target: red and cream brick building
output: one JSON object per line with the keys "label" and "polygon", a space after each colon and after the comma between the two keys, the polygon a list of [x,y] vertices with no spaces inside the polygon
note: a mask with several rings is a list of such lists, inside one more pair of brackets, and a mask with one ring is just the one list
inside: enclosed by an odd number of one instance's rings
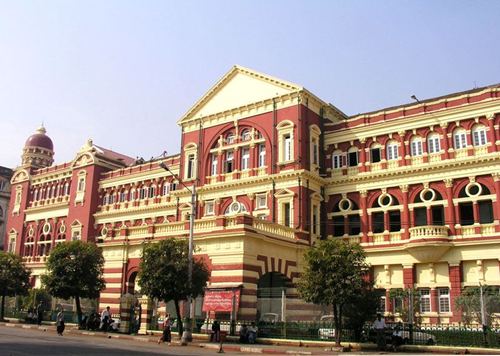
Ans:
{"label": "red and cream brick building", "polygon": [[[106,288],[101,294],[100,302],[118,311],[123,296],[138,290],[137,271],[144,243],[171,237],[188,238],[191,193],[177,181],[189,186],[195,185],[198,195],[194,230],[195,254],[207,262],[212,274],[207,289],[227,290],[238,294],[237,319],[253,319],[267,313],[286,314],[286,320],[308,319],[320,312],[300,299],[294,286],[303,267],[302,253],[320,238],[340,238],[361,243],[366,250],[376,286],[386,290],[385,309],[391,315],[394,307],[389,294],[390,289],[413,287],[422,291],[422,320],[430,322],[456,322],[461,319],[454,307],[454,299],[464,287],[482,284],[500,286],[500,208],[499,204],[500,86],[496,85],[349,117],[300,86],[235,65],[178,122],[182,133],[180,154],[140,162],[87,142],[71,162],[52,166],[53,145],[43,130],[31,137],[24,148],[22,165],[14,172],[5,245],[19,253],[34,272],[34,284],[38,285],[46,257],[55,244],[64,240],[81,239],[97,243],[102,248],[105,259]],[[160,163],[165,163],[176,176],[161,168]],[[195,310],[201,316],[201,303],[198,299]]]}

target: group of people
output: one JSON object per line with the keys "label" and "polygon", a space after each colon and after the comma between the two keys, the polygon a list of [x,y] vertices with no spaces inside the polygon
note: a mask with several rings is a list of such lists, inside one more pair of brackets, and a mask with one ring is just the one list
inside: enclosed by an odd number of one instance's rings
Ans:
{"label": "group of people", "polygon": [[254,322],[252,322],[250,326],[248,326],[248,328],[246,324],[242,324],[240,330],[239,335],[240,333],[240,343],[249,343],[251,344],[255,343],[257,335],[257,328]]}
{"label": "group of people", "polygon": [[[377,317],[373,324],[373,327],[376,333],[376,340],[377,346],[380,351],[384,351],[386,347],[386,331],[387,325],[386,327],[385,319],[383,318],[381,313],[377,313]],[[402,324],[400,321],[393,330],[391,337],[391,344],[394,350],[403,344],[403,329]]]}
{"label": "group of people", "polygon": [[41,325],[43,319],[44,309],[43,302],[42,304],[41,300],[35,308],[30,308],[27,315],[26,320],[29,323],[35,323],[39,325]]}

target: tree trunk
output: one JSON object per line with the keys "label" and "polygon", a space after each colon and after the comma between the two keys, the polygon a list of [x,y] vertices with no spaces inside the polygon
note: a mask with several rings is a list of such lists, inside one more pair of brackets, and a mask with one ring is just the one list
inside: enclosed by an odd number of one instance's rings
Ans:
{"label": "tree trunk", "polygon": [[179,300],[174,300],[174,301],[177,317],[177,319],[178,333],[180,339],[182,336],[183,331],[183,327],[182,318],[180,313]]}
{"label": "tree trunk", "polygon": [[3,321],[4,319],[4,311],[5,299],[5,295],[2,295],[2,298],[0,312],[0,321]]}
{"label": "tree trunk", "polygon": [[75,296],[75,301],[76,305],[77,313],[78,326],[80,326],[82,319],[82,312],[80,303],[80,299],[79,296]]}
{"label": "tree trunk", "polygon": [[335,338],[336,346],[341,346],[341,341],[340,343],[341,337],[341,321],[340,319],[341,315],[339,315],[339,309],[337,305],[338,304],[333,304],[333,311],[335,327]]}

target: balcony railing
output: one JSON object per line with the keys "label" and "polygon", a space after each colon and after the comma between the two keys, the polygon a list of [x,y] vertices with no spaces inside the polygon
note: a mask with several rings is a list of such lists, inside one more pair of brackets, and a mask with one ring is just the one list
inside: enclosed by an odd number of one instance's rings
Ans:
{"label": "balcony railing", "polygon": [[409,228],[410,235],[410,239],[418,239],[431,238],[435,239],[440,238],[448,238],[448,229],[446,226],[430,225],[420,226]]}

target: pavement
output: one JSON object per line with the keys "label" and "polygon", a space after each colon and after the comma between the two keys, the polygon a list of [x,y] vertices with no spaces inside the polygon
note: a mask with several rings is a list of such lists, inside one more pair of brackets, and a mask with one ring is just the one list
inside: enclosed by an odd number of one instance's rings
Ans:
{"label": "pavement", "polygon": [[[157,345],[158,335],[134,335],[98,332],[80,330],[74,325],[68,324],[63,337],[57,336],[53,324],[42,325],[24,324],[17,322],[0,322],[0,355],[45,355],[42,351],[44,346],[51,346],[48,355],[125,355],[161,355],[165,354],[178,355],[197,355],[209,353],[244,354],[307,355],[329,355],[345,352],[386,354],[389,352],[378,352],[374,344],[345,343],[340,349],[331,342],[258,338],[259,344],[252,345],[236,343],[237,337],[228,337],[228,341],[222,345],[215,343],[209,343],[207,335],[193,334],[193,341],[187,346],[181,346],[180,341],[175,340],[169,345]],[[500,354],[500,349],[495,349],[431,346],[404,345],[399,349],[399,353],[480,354]],[[66,348],[74,342],[72,350]],[[16,352],[4,353],[11,350]],[[62,353],[58,353],[59,348]]]}

